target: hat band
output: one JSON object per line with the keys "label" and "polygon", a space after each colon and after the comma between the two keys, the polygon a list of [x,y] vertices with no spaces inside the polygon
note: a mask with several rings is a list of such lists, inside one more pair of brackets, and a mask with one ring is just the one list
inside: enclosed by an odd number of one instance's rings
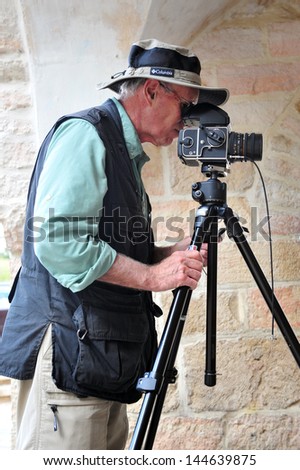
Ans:
{"label": "hat band", "polygon": [[188,84],[201,85],[200,78],[198,74],[192,72],[169,68],[157,66],[153,66],[151,67],[144,67],[136,68],[130,67],[124,71],[123,76],[125,78],[131,78],[138,77],[136,78],[148,77],[152,77],[158,79],[165,79],[169,78],[185,82]]}

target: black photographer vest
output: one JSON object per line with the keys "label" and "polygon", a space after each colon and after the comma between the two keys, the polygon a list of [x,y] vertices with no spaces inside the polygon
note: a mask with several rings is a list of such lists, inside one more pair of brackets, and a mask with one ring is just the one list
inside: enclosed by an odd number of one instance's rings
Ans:
{"label": "black photographer vest", "polygon": [[120,117],[114,102],[109,99],[104,105],[63,117],[55,124],[45,139],[39,152],[29,187],[22,259],[22,266],[15,280],[11,295],[12,301],[7,317],[0,346],[0,375],[26,380],[33,377],[38,351],[47,327],[52,324],[53,356],[53,366],[52,377],[57,387],[80,396],[93,396],[128,403],[136,402],[141,396],[136,390],[136,382],[151,366],[157,345],[154,316],[162,312],[152,301],[151,292],[139,291],[96,281],[82,291],[75,293],[59,284],[40,263],[35,255],[32,241],[34,204],[38,182],[50,141],[55,130],[66,120],[72,118],[85,119],[94,125],[106,148],[106,171],[108,190],[105,196],[99,224],[98,238],[106,241],[119,252],[144,263],[151,263],[153,245],[150,224],[150,204],[148,218],[143,213],[142,203],[131,161],[125,144]]}

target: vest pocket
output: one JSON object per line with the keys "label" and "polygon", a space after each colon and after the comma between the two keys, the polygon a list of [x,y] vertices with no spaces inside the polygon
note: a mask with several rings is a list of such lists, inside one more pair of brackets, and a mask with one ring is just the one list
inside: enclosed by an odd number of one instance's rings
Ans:
{"label": "vest pocket", "polygon": [[145,373],[145,355],[144,346],[149,334],[149,326],[147,315],[141,308],[134,305],[128,306],[128,295],[127,298],[127,306],[117,311],[102,309],[89,305],[80,305],[72,316],[77,329],[78,347],[78,358],[73,374],[73,378],[78,385],[99,392],[105,392],[124,393],[136,383],[138,378]]}

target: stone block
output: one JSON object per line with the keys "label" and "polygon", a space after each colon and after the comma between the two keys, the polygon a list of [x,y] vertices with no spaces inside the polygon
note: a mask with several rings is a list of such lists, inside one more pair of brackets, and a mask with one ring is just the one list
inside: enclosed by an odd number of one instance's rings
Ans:
{"label": "stone block", "polygon": [[[10,172],[14,170],[14,171],[19,172],[21,169],[25,171],[31,172],[36,158],[36,147],[34,142],[30,139],[20,137],[20,140],[16,135],[14,139],[10,137],[4,140],[0,145],[0,162],[1,166],[4,170],[4,175],[6,171],[7,178],[10,178]],[[17,132],[21,132],[23,131],[19,128]],[[26,132],[26,123],[25,125],[24,132]],[[29,130],[27,126],[27,131],[30,132],[30,128]],[[26,198],[26,191],[24,195]]]}
{"label": "stone block", "polygon": [[0,82],[5,83],[5,82],[18,81],[24,82],[28,80],[28,72],[26,63],[21,59],[16,59],[12,60],[6,60],[5,62],[3,59],[0,63]]}
{"label": "stone block", "polygon": [[193,417],[179,416],[177,417],[164,417],[160,422],[153,448],[159,450],[172,450],[170,449],[184,450],[211,449],[222,448],[224,444],[224,429],[222,419],[219,417],[212,418],[204,417]]}
{"label": "stone block", "polygon": [[242,449],[269,450],[298,450],[300,446],[300,422],[299,413],[294,413],[284,412],[271,415],[268,413],[242,413],[241,415],[229,417],[227,426],[228,436],[227,444],[229,449]]}
{"label": "stone block", "polygon": [[269,64],[266,63],[262,64],[247,65],[241,64],[234,67],[222,66],[219,73],[219,82],[225,87],[231,90],[231,95],[256,95],[260,93],[268,93],[276,91],[280,92],[284,91],[288,92],[292,92],[296,90],[299,84],[300,66],[299,62],[282,63],[278,62]]}
{"label": "stone block", "polygon": [[300,40],[299,17],[297,21],[294,15],[294,21],[282,22],[278,22],[268,25],[268,40],[269,50],[272,56],[277,57],[277,56],[286,57],[299,56],[299,50],[298,45]]}
{"label": "stone block", "polygon": [[[222,61],[239,63],[243,62],[246,56],[248,61],[261,60],[265,57],[264,36],[262,31],[257,29],[254,25],[249,24],[249,27],[242,27],[245,25],[239,25],[239,20],[235,18],[235,27],[223,17],[223,21],[209,33],[209,47],[206,48],[196,40],[192,47],[201,51],[201,59],[205,65],[204,70],[213,60],[213,63]],[[214,52],[213,56],[211,53],[212,49]],[[238,41],[238,48],[237,45],[237,39]]]}
{"label": "stone block", "polygon": [[[300,287],[297,285],[289,285],[285,287],[276,287],[275,285],[274,293],[282,309],[284,314],[292,328],[300,328]],[[270,329],[272,316],[271,312],[258,289],[253,288],[248,290],[247,300],[247,304],[249,323],[249,327],[252,329]]]}
{"label": "stone block", "polygon": [[20,84],[16,87],[17,86],[10,84],[6,83],[1,87],[0,94],[0,100],[2,107],[3,111],[11,111],[30,108],[32,104],[32,99],[28,91],[27,87],[25,83]]}

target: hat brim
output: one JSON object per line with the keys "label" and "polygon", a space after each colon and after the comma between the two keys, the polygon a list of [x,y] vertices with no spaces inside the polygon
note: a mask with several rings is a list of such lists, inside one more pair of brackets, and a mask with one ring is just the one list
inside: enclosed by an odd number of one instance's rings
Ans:
{"label": "hat brim", "polygon": [[[206,87],[196,83],[196,80],[200,78],[194,74],[180,72],[180,76],[171,76],[173,77],[165,76],[155,76],[147,72],[144,68],[140,73],[136,68],[132,74],[126,76],[127,71],[115,75],[110,81],[97,84],[97,89],[100,90],[108,88],[117,93],[119,92],[120,87],[123,82],[135,78],[153,79],[177,85],[199,89],[199,96],[198,103],[209,103],[218,106],[226,103],[230,95],[229,90],[224,88]],[[193,76],[191,80],[191,75]]]}

